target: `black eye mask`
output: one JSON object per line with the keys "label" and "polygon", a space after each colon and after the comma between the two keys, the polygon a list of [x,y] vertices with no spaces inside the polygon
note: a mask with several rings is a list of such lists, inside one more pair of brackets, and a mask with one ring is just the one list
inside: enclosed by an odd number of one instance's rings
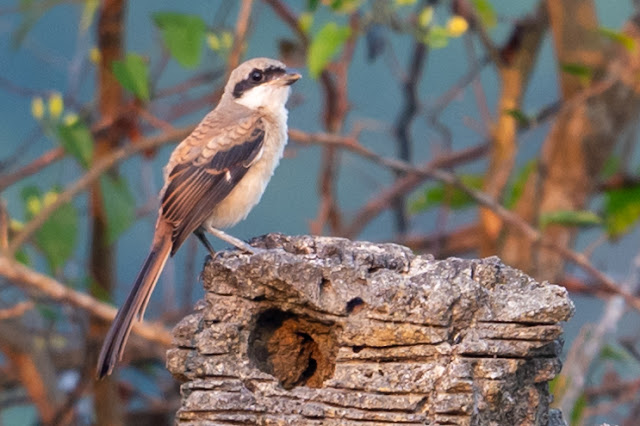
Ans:
{"label": "black eye mask", "polygon": [[281,77],[286,73],[285,69],[276,66],[272,66],[263,70],[257,69],[253,69],[246,78],[235,85],[232,93],[234,98],[239,98],[247,91],[252,88],[268,82]]}

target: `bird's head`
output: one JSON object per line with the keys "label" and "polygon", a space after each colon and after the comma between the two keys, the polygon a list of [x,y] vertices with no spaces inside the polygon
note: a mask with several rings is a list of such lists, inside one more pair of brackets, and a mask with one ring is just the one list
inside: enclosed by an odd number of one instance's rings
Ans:
{"label": "bird's head", "polygon": [[291,85],[300,79],[301,75],[287,70],[286,66],[282,62],[269,58],[254,58],[239,65],[231,74],[225,89],[224,95],[227,99],[242,105],[252,110],[265,109],[275,112],[283,109],[289,95]]}

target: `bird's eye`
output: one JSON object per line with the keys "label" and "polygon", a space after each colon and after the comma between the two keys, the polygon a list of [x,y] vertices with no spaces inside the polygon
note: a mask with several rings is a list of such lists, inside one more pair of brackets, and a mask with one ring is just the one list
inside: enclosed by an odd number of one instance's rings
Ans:
{"label": "bird's eye", "polygon": [[253,82],[260,82],[263,80],[264,74],[259,70],[255,70],[251,72],[250,77]]}

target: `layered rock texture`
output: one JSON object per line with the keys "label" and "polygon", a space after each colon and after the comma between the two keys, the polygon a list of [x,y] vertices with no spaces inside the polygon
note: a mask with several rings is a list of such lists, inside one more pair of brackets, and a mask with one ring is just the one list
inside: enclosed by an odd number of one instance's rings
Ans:
{"label": "layered rock texture", "polygon": [[334,238],[271,234],[252,241],[255,246],[269,249],[253,255],[235,251],[223,252],[206,263],[202,276],[206,293],[205,299],[174,329],[175,347],[168,352],[168,369],[182,384],[182,405],[176,417],[177,424],[346,425],[563,425],[560,414],[549,409],[550,398],[547,382],[559,372],[562,328],[558,323],[571,317],[574,308],[564,288],[536,281],[493,258],[478,260],[449,259],[437,261],[428,256],[416,256],[407,248],[392,244],[377,244]]}

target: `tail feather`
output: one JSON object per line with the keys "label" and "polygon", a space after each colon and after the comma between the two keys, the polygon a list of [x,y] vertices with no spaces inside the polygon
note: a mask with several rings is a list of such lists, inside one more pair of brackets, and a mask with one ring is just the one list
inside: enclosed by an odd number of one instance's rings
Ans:
{"label": "tail feather", "polygon": [[172,246],[170,233],[166,233],[157,228],[153,244],[149,254],[146,259],[124,304],[119,310],[108,332],[99,355],[96,374],[99,379],[110,374],[117,363],[121,358],[133,324],[134,319],[141,320],[152,292],[163,269],[166,261],[169,256]]}

